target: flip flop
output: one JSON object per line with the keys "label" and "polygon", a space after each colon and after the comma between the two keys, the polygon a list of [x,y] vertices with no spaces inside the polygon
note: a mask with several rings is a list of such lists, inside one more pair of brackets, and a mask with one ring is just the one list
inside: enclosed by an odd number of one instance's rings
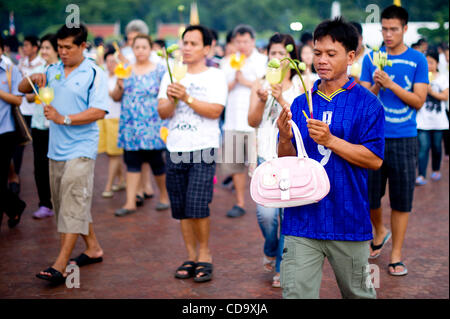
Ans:
{"label": "flip flop", "polygon": [[[393,263],[389,264],[388,267],[389,271],[388,269],[390,275],[395,276],[402,276],[407,275],[408,271],[405,264],[404,263],[400,261],[401,262]],[[405,269],[401,272],[392,272],[391,271],[389,268],[389,267],[393,267],[395,271],[395,269],[397,266],[401,266]]]}
{"label": "flip flop", "polygon": [[379,257],[381,253],[383,247],[391,237],[391,232],[388,232],[384,238],[381,244],[379,245],[374,245],[372,240],[370,246],[372,250],[372,251],[379,250],[381,251],[377,254],[373,256],[372,257],[369,253],[369,259],[375,259]]}
{"label": "flip flop", "polygon": [[50,283],[54,285],[58,285],[64,283],[66,279],[66,277],[64,277],[62,273],[51,267],[50,267],[46,269],[42,272],[50,273],[51,275],[36,274],[36,276],[37,278],[49,281]]}
{"label": "flip flop", "polygon": [[70,262],[75,262],[75,264],[79,267],[80,267],[91,264],[98,263],[103,261],[103,258],[101,257],[96,258],[92,258],[83,253],[76,258],[72,259],[70,259]]}

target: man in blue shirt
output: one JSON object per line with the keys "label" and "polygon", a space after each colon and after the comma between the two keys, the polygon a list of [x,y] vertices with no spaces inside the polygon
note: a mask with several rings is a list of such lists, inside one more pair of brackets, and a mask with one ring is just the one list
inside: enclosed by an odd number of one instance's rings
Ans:
{"label": "man in blue shirt", "polygon": [[[87,28],[81,24],[79,28],[68,28],[64,24],[57,33],[58,52],[62,62],[50,66],[45,74],[36,74],[31,76],[31,80],[41,88],[46,85],[54,89],[54,99],[51,104],[44,107],[44,114],[50,122],[49,150],[51,195],[57,218],[57,228],[61,235],[61,250],[54,264],[49,268],[39,273],[37,277],[57,284],[66,281],[64,273],[71,254],[79,235],[84,239],[87,248],[81,255],[70,262],[79,266],[102,261],[103,252],[96,238],[93,228],[92,217],[90,212],[93,189],[94,167],[98,144],[98,128],[96,121],[104,117],[107,110],[108,93],[106,76],[104,72],[82,55],[86,46],[87,34]],[[20,85],[20,91],[26,93],[31,92],[32,88],[27,81],[23,80]]]}
{"label": "man in blue shirt", "polygon": [[330,181],[330,193],[318,203],[299,207],[285,208],[282,231],[285,236],[285,245],[281,270],[281,281],[284,298],[318,298],[324,257],[327,257],[334,271],[343,298],[375,298],[376,294],[370,279],[368,269],[369,241],[372,237],[367,189],[367,181],[368,169],[377,169],[381,166],[384,153],[384,113],[381,104],[374,95],[347,76],[347,67],[353,63],[358,42],[357,30],[350,24],[339,18],[332,21],[328,20],[321,23],[314,32],[314,66],[320,78],[314,85],[312,92],[313,119],[305,119],[302,112],[309,113],[306,99],[304,94],[296,98],[291,107],[285,105],[277,121],[279,132],[278,156],[297,156],[296,143],[291,130],[291,120],[299,127],[307,154],[311,158],[318,161],[324,166]]}
{"label": "man in blue shirt", "polygon": [[[403,41],[403,36],[407,30],[408,14],[404,8],[393,5],[384,9],[381,16],[382,34],[385,45],[380,51],[388,53],[388,59],[392,61],[392,67],[388,66],[381,70],[374,66],[367,55],[364,60],[360,84],[369,89],[378,96],[384,108],[386,117],[385,136],[385,160],[380,170],[369,173],[369,193],[371,213],[371,218],[374,228],[374,238],[370,250],[370,259],[377,258],[391,234],[383,224],[382,218],[381,199],[385,193],[387,180],[389,180],[389,193],[391,209],[392,251],[388,268],[391,275],[407,275],[407,269],[402,260],[402,248],[406,232],[409,216],[412,209],[413,195],[415,183],[417,156],[417,144],[416,111],[422,107],[427,96],[428,68],[425,56],[421,53],[406,46]],[[370,55],[373,61],[373,51]]]}

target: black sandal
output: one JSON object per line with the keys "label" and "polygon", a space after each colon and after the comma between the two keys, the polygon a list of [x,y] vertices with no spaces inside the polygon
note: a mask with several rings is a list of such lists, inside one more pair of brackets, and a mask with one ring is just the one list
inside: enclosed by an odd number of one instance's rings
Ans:
{"label": "black sandal", "polygon": [[[178,267],[175,273],[175,277],[179,279],[187,279],[192,277],[195,275],[196,263],[192,261],[186,261],[179,267]],[[186,274],[181,274],[177,273],[180,271],[185,271],[188,273]],[[191,267],[186,267],[186,266],[190,266]]]}
{"label": "black sandal", "polygon": [[[203,282],[210,281],[212,278],[213,265],[211,263],[203,262],[199,262],[198,261],[197,266],[195,269],[195,274],[194,281],[197,282]],[[201,273],[203,273],[200,277],[196,277]]]}
{"label": "black sandal", "polygon": [[142,207],[144,204],[144,197],[140,196],[141,195],[136,195],[136,206],[138,207]]}
{"label": "black sandal", "polygon": [[96,258],[92,258],[83,253],[76,258],[72,259],[70,259],[70,262],[74,262],[78,267],[80,267],[91,264],[98,263],[103,261],[103,258],[101,257]]}
{"label": "black sandal", "polygon": [[41,273],[37,274],[36,275],[37,278],[49,281],[50,283],[54,285],[58,285],[63,283],[66,281],[66,277],[64,277],[62,273],[51,267],[50,267],[43,271],[44,272],[49,273],[52,275],[51,276],[40,274]]}

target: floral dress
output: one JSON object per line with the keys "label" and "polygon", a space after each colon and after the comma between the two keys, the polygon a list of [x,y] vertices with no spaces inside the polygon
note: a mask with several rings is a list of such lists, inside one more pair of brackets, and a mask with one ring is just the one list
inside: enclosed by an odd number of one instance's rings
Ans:
{"label": "floral dress", "polygon": [[161,119],[157,111],[157,106],[158,102],[157,97],[159,90],[161,80],[165,72],[164,66],[158,63],[155,69],[143,75],[137,75],[133,72],[129,78],[124,80],[124,88],[119,125],[118,147],[123,148],[128,151],[147,150],[158,150],[165,149],[165,143],[160,137],[160,130],[162,126],[167,126],[167,121]]}

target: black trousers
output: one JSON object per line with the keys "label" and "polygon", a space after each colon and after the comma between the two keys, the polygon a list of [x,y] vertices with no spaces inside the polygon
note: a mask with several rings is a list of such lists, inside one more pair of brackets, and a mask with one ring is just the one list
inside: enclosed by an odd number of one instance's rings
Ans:
{"label": "black trousers", "polygon": [[[450,151],[450,133],[449,129],[445,130],[444,129],[443,139],[444,143],[444,147],[445,155],[449,155]],[[448,111],[446,111],[447,117],[449,120],[450,122],[450,112]]]}
{"label": "black trousers", "polygon": [[52,209],[51,194],[50,190],[49,173],[49,160],[47,156],[48,152],[49,138],[49,130],[42,130],[33,128],[32,131],[33,143],[34,165],[34,175],[39,198],[39,206],[44,206],[48,208]]}
{"label": "black trousers", "polygon": [[0,143],[1,147],[0,158],[0,214],[6,213],[10,217],[14,217],[20,208],[22,202],[16,194],[10,191],[8,187],[8,177],[10,164],[16,145],[15,132],[7,132],[9,133],[0,134]]}

